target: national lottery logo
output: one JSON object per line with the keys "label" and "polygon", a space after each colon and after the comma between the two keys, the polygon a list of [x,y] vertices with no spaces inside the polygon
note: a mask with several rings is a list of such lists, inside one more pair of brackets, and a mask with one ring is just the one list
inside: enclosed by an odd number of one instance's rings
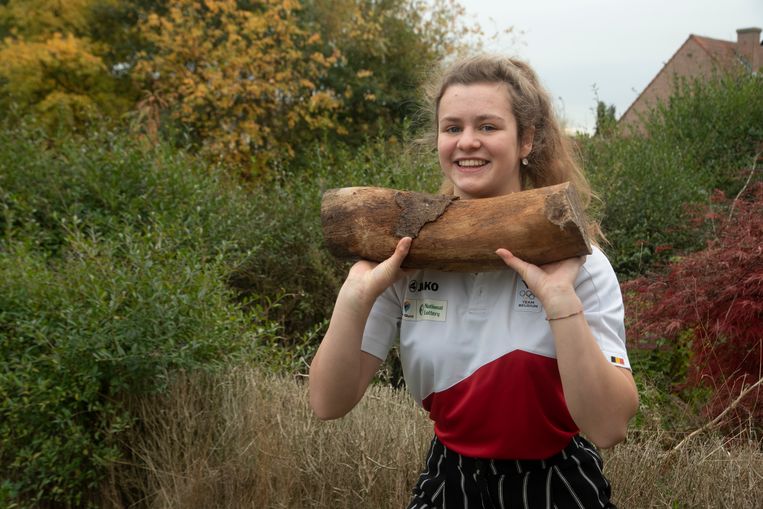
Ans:
{"label": "national lottery logo", "polygon": [[442,322],[446,321],[447,311],[447,301],[442,300],[424,299],[412,299],[403,301],[402,310],[402,316],[403,320],[412,321],[429,321]]}

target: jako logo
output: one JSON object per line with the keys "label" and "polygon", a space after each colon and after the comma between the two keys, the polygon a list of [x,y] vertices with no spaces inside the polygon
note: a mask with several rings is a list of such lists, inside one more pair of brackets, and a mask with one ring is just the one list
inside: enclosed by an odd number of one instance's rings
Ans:
{"label": "jako logo", "polygon": [[437,282],[421,281],[412,280],[409,285],[409,291],[413,293],[417,292],[426,291],[438,291],[439,285]]}

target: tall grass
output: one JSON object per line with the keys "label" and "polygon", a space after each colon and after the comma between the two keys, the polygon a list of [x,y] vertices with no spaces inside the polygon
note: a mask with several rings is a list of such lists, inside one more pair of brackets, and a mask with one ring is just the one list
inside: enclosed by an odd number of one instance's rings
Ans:
{"label": "tall grass", "polygon": [[760,442],[743,441],[738,437],[704,436],[690,442],[690,446],[675,450],[676,443],[683,435],[669,434],[660,430],[637,430],[631,430],[629,440],[604,453],[605,473],[613,484],[614,498],[618,506],[624,508],[723,508],[746,509],[760,508],[763,489],[763,453]]}
{"label": "tall grass", "polygon": [[[323,423],[312,416],[307,404],[306,384],[302,380],[263,374],[251,368],[237,368],[224,375],[180,376],[166,395],[136,399],[130,402],[143,422],[143,429],[133,431],[125,445],[132,451],[134,463],[113,466],[110,483],[104,487],[105,506],[116,508],[134,507],[199,509],[204,508],[404,508],[420,469],[433,432],[425,413],[403,392],[384,386],[373,386],[359,405],[344,419]],[[604,452],[606,473],[614,485],[614,501],[623,508],[677,507],[686,508],[718,507],[759,508],[759,495],[763,490],[763,453],[759,443],[703,436],[686,447],[672,451],[681,435],[645,428],[632,430],[628,441]]]}
{"label": "tall grass", "polygon": [[[360,405],[344,419],[332,422],[321,422],[312,416],[307,403],[306,384],[282,376],[264,375],[252,369],[239,368],[222,377],[199,375],[180,377],[165,396],[136,399],[132,403],[143,424],[125,443],[133,454],[136,466],[116,466],[112,473],[113,485],[108,489],[113,507],[130,507],[134,504],[154,508],[327,508],[361,507],[398,508],[405,505],[409,490],[431,436],[431,427],[425,414],[406,396],[386,386],[373,386]],[[146,500],[136,500],[124,495],[127,490],[145,496]],[[121,491],[123,498],[119,502],[114,496]]]}

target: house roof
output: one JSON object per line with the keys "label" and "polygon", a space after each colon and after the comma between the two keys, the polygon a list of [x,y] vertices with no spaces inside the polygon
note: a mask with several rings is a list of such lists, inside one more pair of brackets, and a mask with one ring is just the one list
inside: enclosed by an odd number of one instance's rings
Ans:
{"label": "house roof", "polygon": [[693,43],[705,51],[710,58],[721,68],[725,70],[730,70],[740,63],[740,59],[737,53],[737,43],[735,42],[716,39],[690,34],[686,41],[681,45],[641,92],[620,117],[621,121],[627,114],[639,101],[644,94],[664,71],[682,50],[686,46]]}
{"label": "house roof", "polygon": [[689,36],[689,40],[693,39],[719,66],[725,69],[732,68],[740,62],[737,52],[737,43],[735,42],[716,39],[695,35],[693,34]]}

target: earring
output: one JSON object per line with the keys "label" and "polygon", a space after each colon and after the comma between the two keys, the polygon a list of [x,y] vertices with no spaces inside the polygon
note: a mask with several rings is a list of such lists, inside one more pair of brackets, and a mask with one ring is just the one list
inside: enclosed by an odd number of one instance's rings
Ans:
{"label": "earring", "polygon": [[521,163],[524,166],[528,166],[529,163],[527,158],[525,157],[526,158],[522,158]]}

